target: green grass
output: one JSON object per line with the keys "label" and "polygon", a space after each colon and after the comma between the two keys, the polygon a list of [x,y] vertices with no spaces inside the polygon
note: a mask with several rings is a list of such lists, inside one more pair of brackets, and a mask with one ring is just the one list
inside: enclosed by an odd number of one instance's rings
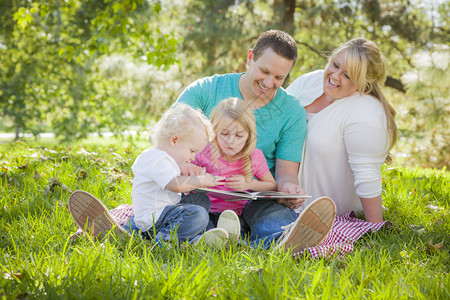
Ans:
{"label": "green grass", "polygon": [[[67,209],[66,204],[71,191],[82,189],[100,197],[107,207],[113,208],[122,203],[131,203],[131,166],[135,158],[148,145],[120,142],[66,146],[55,144],[40,146],[32,142],[0,144],[0,296],[7,299],[42,298],[122,299],[135,298],[221,298],[232,299],[351,298],[386,298],[450,299],[450,257],[449,250],[450,222],[449,205],[450,193],[449,172],[442,170],[396,167],[387,167],[383,171],[385,218],[393,222],[393,228],[365,236],[356,243],[354,251],[343,259],[292,259],[290,254],[275,249],[265,250],[234,246],[219,250],[197,245],[158,244],[137,239],[118,241],[113,237],[100,241],[84,238],[71,243],[69,236],[75,231],[76,226]],[[443,247],[430,247],[428,243],[435,245],[444,240]]]}

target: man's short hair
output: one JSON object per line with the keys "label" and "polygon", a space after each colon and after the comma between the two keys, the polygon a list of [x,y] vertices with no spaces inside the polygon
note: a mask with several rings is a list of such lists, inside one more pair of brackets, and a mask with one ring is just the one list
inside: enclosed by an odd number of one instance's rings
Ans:
{"label": "man's short hair", "polygon": [[254,62],[261,56],[265,49],[270,47],[275,53],[289,60],[291,60],[295,63],[297,56],[297,46],[295,41],[292,36],[285,32],[280,30],[270,30],[263,33],[258,39],[256,43],[253,48]]}

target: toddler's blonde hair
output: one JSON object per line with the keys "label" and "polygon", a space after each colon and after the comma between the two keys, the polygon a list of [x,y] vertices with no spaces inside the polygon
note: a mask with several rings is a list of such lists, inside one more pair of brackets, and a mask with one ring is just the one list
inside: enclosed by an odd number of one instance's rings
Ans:
{"label": "toddler's blonde hair", "polygon": [[203,126],[207,135],[209,142],[213,141],[214,133],[210,122],[204,114],[199,110],[197,110],[186,104],[181,103],[173,106],[163,114],[161,118],[153,128],[151,132],[150,140],[155,148],[163,141],[168,140],[171,136],[178,135],[181,139],[192,131],[197,126]]}

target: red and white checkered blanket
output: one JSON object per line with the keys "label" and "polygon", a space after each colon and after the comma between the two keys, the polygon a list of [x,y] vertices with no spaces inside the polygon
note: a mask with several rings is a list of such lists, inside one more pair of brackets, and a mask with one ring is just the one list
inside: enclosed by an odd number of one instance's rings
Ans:
{"label": "red and white checkered blanket", "polygon": [[321,257],[326,258],[330,257],[336,254],[339,259],[341,259],[347,254],[353,252],[353,243],[359,239],[363,235],[368,232],[375,232],[386,226],[388,229],[392,225],[388,220],[380,223],[372,223],[356,218],[354,213],[351,211],[342,216],[337,216],[332,228],[326,238],[317,246],[308,248],[293,254],[294,258],[306,252],[313,258],[317,258]]}
{"label": "red and white checkered blanket", "polygon": [[[363,235],[368,232],[375,232],[385,226],[392,226],[388,220],[380,223],[372,223],[356,218],[353,212],[349,212],[342,216],[337,216],[332,228],[330,232],[324,240],[317,246],[308,248],[300,252],[294,253],[293,256],[295,258],[303,254],[309,253],[310,257],[315,258],[321,257],[326,258],[336,255],[340,260],[347,254],[353,252],[353,243]],[[133,213],[132,206],[128,204],[121,204],[116,208],[109,211],[110,214],[120,226],[124,225]],[[71,236],[72,241],[84,233],[81,229],[82,228],[78,228],[77,232]]]}

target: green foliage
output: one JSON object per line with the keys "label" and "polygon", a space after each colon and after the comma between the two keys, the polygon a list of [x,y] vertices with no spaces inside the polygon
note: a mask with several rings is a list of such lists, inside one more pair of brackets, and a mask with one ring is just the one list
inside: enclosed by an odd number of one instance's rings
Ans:
{"label": "green foliage", "polygon": [[[182,84],[178,81],[174,79],[177,75],[179,70],[177,66],[173,66],[165,71],[141,61],[136,61],[123,54],[104,57],[98,61],[98,77],[104,79],[96,81],[97,90],[102,91],[108,96],[109,102],[116,101],[119,105],[122,103],[128,103],[127,108],[120,108],[125,116],[145,128],[147,128],[151,120],[160,116],[178,97],[178,90],[182,88]],[[119,123],[120,120],[116,120],[117,124],[125,128],[124,124]]]}
{"label": "green foliage", "polygon": [[28,127],[36,133],[40,131],[38,125],[47,124],[60,136],[67,140],[85,137],[90,132],[99,132],[103,127],[119,133],[137,120],[124,113],[124,99],[110,99],[104,83],[105,78],[99,77],[95,69],[97,59],[107,53],[122,52],[126,51],[133,57],[138,57],[157,68],[166,69],[177,61],[174,55],[179,42],[175,37],[160,30],[159,25],[154,23],[149,24],[140,16],[145,13],[149,18],[159,10],[151,2],[140,0],[112,1],[54,1],[48,1],[44,3],[25,1],[11,1],[0,17],[5,25],[0,32],[2,59],[0,66],[1,91],[0,100],[2,115],[11,118],[17,134]]}
{"label": "green foliage", "polygon": [[135,158],[146,146],[124,148],[122,143],[105,146],[83,145],[70,147],[29,144],[20,142],[0,145],[0,292],[1,298],[58,298],[103,299],[154,298],[158,299],[177,298],[246,298],[250,299],[319,298],[402,298],[447,299],[450,294],[450,255],[448,238],[450,234],[450,200],[449,172],[430,169],[411,169],[395,167],[383,169],[385,217],[393,223],[392,229],[366,235],[354,245],[354,251],[341,260],[337,258],[315,260],[305,257],[293,260],[290,254],[276,249],[265,250],[233,245],[223,249],[209,249],[202,245],[167,243],[159,244],[134,238],[127,241],[121,241],[112,236],[100,241],[84,238],[73,241],[69,238],[75,231],[76,225],[66,207],[68,197],[73,190],[83,189],[101,198],[107,207],[113,208],[123,203],[131,203],[131,166]]}
{"label": "green foliage", "polygon": [[203,0],[186,3],[184,17],[181,25],[185,25],[183,50],[190,55],[195,55],[196,60],[190,59],[184,65],[190,73],[191,71],[199,77],[198,73],[208,75],[216,73],[224,73],[238,70],[245,71],[246,55],[246,51],[254,42],[261,32],[265,31],[264,26],[265,22],[257,17],[255,13],[255,5],[254,1],[231,1],[227,0],[213,1],[204,1]]}
{"label": "green foliage", "polygon": [[412,100],[401,106],[408,112],[400,119],[403,136],[410,137],[409,142],[413,141],[409,151],[410,159],[409,163],[430,167],[450,167],[450,125],[448,117],[450,113],[449,89],[450,85],[450,71],[449,64],[450,48],[446,45],[438,45],[432,50],[419,52],[413,56],[412,61],[415,68],[404,74],[403,79],[407,88],[407,94]]}

